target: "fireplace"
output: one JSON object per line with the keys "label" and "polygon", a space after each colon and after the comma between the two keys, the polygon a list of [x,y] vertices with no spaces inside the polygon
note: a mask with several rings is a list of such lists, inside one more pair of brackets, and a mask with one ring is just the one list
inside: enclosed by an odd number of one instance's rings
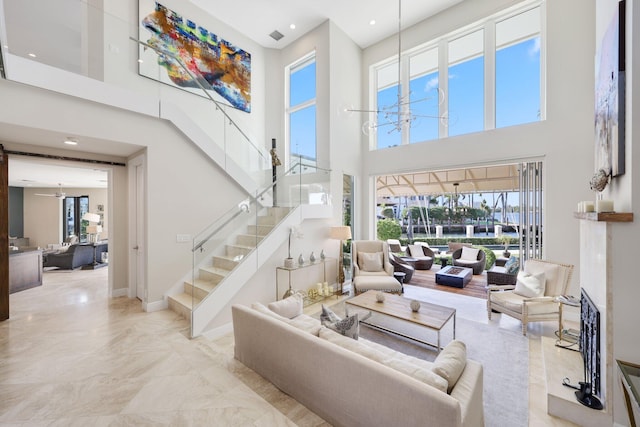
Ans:
{"label": "fireplace", "polygon": [[584,289],[581,289],[581,306],[579,347],[584,363],[584,382],[591,384],[591,393],[595,396],[601,397],[601,363],[600,340],[600,314],[598,309]]}

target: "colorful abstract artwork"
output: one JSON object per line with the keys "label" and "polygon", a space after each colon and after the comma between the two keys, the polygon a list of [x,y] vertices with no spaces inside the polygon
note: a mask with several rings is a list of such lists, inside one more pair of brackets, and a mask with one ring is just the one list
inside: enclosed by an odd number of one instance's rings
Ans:
{"label": "colorful abstract artwork", "polygon": [[201,92],[200,86],[190,75],[194,75],[205,89],[214,91],[230,103],[233,107],[246,112],[251,112],[251,54],[237,47],[191,20],[185,18],[157,2],[149,11],[150,2],[141,0],[139,3],[140,7],[141,29],[140,40],[153,47],[143,49],[148,57],[150,51],[156,54],[158,64],[164,73],[160,77],[156,67],[143,60],[140,64],[140,74],[181,88],[190,89],[195,93]]}
{"label": "colorful abstract artwork", "polygon": [[602,170],[607,174],[614,177],[625,173],[625,110],[624,106],[625,82],[624,17],[624,0],[619,6],[604,34],[596,53],[595,122],[595,171]]}

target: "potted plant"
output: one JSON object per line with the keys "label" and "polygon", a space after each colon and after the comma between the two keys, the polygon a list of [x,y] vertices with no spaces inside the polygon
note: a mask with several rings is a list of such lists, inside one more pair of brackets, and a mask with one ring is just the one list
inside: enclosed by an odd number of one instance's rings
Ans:
{"label": "potted plant", "polygon": [[503,257],[508,258],[512,255],[511,254],[508,250],[511,239],[509,236],[503,234],[495,239],[504,245]]}

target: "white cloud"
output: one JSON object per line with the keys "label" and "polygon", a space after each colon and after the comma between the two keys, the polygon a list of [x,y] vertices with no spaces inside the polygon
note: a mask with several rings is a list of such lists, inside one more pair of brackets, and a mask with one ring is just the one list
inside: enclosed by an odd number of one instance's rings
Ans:
{"label": "white cloud", "polygon": [[439,82],[438,81],[438,77],[434,77],[432,78],[426,82],[425,89],[426,93],[427,92],[438,87]]}
{"label": "white cloud", "polygon": [[540,50],[540,37],[538,37],[534,39],[534,43],[533,44],[530,48],[528,52],[529,56],[531,57],[536,56],[539,54]]}

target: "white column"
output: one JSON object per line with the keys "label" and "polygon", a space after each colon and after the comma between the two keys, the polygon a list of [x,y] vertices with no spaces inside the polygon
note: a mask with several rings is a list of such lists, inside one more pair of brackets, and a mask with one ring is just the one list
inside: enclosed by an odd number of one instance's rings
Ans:
{"label": "white column", "polygon": [[473,237],[474,235],[474,226],[472,225],[467,225],[466,228],[466,237],[469,238]]}
{"label": "white column", "polygon": [[443,226],[441,225],[437,225],[435,226],[436,238],[442,238],[443,236]]}

